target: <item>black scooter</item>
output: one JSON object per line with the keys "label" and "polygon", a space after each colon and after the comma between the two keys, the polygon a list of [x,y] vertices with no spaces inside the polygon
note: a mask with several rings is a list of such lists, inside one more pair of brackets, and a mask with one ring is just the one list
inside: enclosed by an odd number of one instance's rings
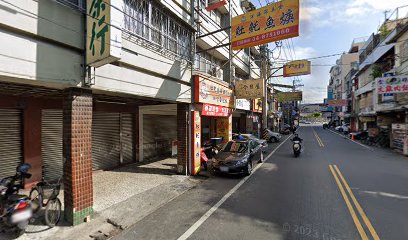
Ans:
{"label": "black scooter", "polygon": [[301,142],[300,140],[292,140],[293,144],[292,149],[293,147],[293,152],[295,157],[298,157],[300,154],[302,149]]}
{"label": "black scooter", "polygon": [[18,194],[19,190],[24,188],[23,184],[24,180],[29,178],[32,176],[28,172],[31,167],[29,164],[24,163],[19,165],[16,169],[16,173],[14,176],[6,177],[0,181],[0,215],[1,223],[3,224],[17,235],[17,237],[23,234],[32,216],[31,202],[28,196]]}

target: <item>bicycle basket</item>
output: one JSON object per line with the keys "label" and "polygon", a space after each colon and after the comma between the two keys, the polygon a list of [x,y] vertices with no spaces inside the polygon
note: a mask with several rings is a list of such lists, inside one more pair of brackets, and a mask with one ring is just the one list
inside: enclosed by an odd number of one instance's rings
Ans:
{"label": "bicycle basket", "polygon": [[46,184],[42,186],[43,196],[44,199],[56,199],[58,196],[60,192],[60,190],[61,184]]}

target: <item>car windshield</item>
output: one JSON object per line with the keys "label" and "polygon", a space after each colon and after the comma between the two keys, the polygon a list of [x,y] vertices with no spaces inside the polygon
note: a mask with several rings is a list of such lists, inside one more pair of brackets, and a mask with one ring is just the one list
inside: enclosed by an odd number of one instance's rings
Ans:
{"label": "car windshield", "polygon": [[223,147],[222,151],[225,152],[236,152],[241,153],[246,151],[248,146],[248,143],[244,142],[229,142]]}

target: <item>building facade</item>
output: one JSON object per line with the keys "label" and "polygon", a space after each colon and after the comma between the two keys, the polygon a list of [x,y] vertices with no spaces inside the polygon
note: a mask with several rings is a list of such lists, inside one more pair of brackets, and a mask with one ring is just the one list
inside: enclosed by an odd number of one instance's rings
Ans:
{"label": "building facade", "polygon": [[[193,65],[193,43],[194,30],[189,2],[180,0],[175,5],[173,1],[124,0],[120,1],[103,1],[101,14],[110,14],[110,22],[99,21],[101,26],[107,26],[107,31],[94,36],[92,27],[85,31],[87,19],[96,10],[90,8],[90,0],[86,9],[85,1],[25,1],[5,4],[0,10],[1,57],[0,68],[0,142],[1,156],[0,177],[12,175],[20,162],[31,163],[33,176],[26,183],[27,188],[43,178],[56,179],[63,177],[65,216],[71,224],[78,224],[93,213],[93,195],[92,172],[96,170],[107,170],[126,164],[143,161],[171,154],[171,143],[178,141],[178,152],[177,169],[182,173],[187,167],[188,142],[187,137],[188,107],[191,102],[191,81]],[[109,49],[115,56],[102,64],[87,66],[86,51],[99,52]],[[109,33],[111,42],[104,38]],[[95,41],[89,46],[90,37]]]}

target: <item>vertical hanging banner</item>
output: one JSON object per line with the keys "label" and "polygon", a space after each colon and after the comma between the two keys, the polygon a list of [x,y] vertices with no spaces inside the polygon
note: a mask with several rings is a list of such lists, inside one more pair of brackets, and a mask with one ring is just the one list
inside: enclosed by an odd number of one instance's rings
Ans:
{"label": "vertical hanging banner", "polygon": [[200,112],[198,111],[194,111],[192,115],[192,135],[193,133],[192,140],[192,174],[195,175],[200,171],[201,155],[201,121]]}
{"label": "vertical hanging banner", "polygon": [[218,137],[222,137],[223,139],[223,143],[225,143],[231,140],[232,138],[232,115],[228,116],[230,117],[223,117],[217,118],[216,123],[217,138]]}
{"label": "vertical hanging banner", "polygon": [[115,61],[121,58],[122,36],[122,23],[124,20],[124,14],[120,12],[123,7],[123,0],[87,0],[87,13],[86,17],[87,25],[86,50],[86,64],[94,67],[98,67]]}
{"label": "vertical hanging banner", "polygon": [[284,0],[270,4],[266,6],[232,18],[232,38],[231,42],[233,50],[236,50],[264,44],[293,37],[299,36],[299,0]]}

